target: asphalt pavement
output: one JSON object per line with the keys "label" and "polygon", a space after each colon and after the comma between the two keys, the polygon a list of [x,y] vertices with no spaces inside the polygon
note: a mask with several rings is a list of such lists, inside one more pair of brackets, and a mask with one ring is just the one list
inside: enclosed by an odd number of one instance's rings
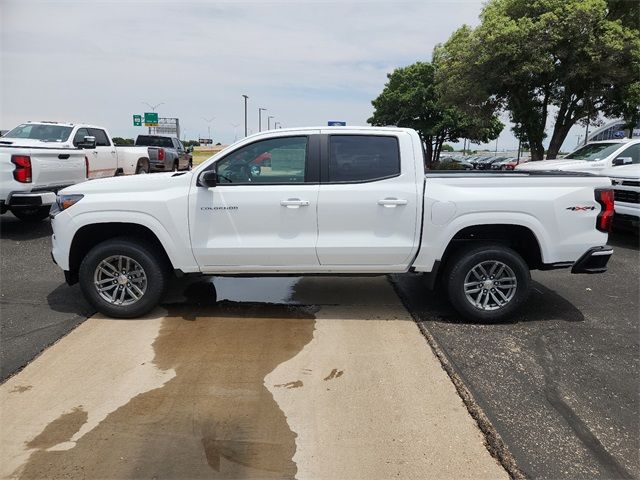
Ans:
{"label": "asphalt pavement", "polygon": [[572,275],[566,270],[533,272],[533,293],[516,318],[504,324],[480,325],[465,322],[453,311],[441,292],[425,293],[420,277],[398,276],[392,279],[404,303],[462,381],[502,438],[526,477],[540,479],[597,479],[640,478],[640,423],[639,390],[640,368],[639,339],[640,260],[637,237],[630,234],[611,234],[609,242],[615,250],[607,273],[600,275]]}
{"label": "asphalt pavement", "polygon": [[0,382],[23,367],[44,349],[66,334],[90,315],[94,313],[94,309],[85,301],[77,284],[71,288],[66,285],[62,271],[53,262],[50,255],[50,237],[52,232],[49,220],[36,223],[23,223],[10,213],[0,215]]}

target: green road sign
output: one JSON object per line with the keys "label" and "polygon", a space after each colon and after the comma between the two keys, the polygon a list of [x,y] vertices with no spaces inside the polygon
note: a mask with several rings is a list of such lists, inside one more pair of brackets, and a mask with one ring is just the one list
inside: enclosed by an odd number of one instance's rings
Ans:
{"label": "green road sign", "polygon": [[140,115],[133,115],[133,126],[142,126],[142,116]]}
{"label": "green road sign", "polygon": [[145,126],[157,126],[158,124],[158,113],[154,112],[145,112],[144,115],[144,120]]}

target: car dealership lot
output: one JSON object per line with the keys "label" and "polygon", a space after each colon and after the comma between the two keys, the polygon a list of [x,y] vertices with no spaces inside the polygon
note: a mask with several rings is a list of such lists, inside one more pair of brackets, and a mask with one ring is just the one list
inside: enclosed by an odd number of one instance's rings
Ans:
{"label": "car dealership lot", "polygon": [[[225,475],[276,476],[296,471],[311,477],[352,476],[352,468],[366,476],[406,476],[429,467],[435,477],[459,477],[472,470],[497,474],[476,430],[419,332],[383,279],[216,279],[220,306],[207,305],[207,283],[195,282],[188,302],[167,304],[146,320],[118,321],[93,317],[4,384],[2,406],[14,406],[16,414],[8,443],[14,467],[27,476],[56,475],[83,469],[88,477],[104,471],[117,476],[153,476],[157,466],[176,469],[172,476]],[[535,291],[517,321],[499,325],[475,325],[462,322],[440,298],[423,290],[417,277],[393,279],[412,314],[436,343],[491,421],[524,472],[535,478],[621,478],[638,475],[638,237],[615,234],[610,237],[616,251],[606,275],[567,276],[567,272],[534,272]],[[7,214],[0,219],[2,259],[2,375],[6,378],[93,313],[76,287],[67,287],[50,257],[50,223],[24,224]],[[97,451],[114,453],[95,464]],[[448,458],[439,447],[456,454]]]}

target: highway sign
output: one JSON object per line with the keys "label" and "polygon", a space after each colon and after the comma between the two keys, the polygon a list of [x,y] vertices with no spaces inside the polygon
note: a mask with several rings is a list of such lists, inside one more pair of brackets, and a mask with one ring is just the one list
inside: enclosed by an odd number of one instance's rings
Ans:
{"label": "highway sign", "polygon": [[328,126],[345,126],[347,125],[346,121],[328,121]]}
{"label": "highway sign", "polygon": [[154,112],[145,112],[144,115],[144,120],[145,126],[157,126],[158,124],[158,113]]}
{"label": "highway sign", "polygon": [[137,115],[133,115],[133,126],[142,126],[142,117],[143,116],[135,114]]}

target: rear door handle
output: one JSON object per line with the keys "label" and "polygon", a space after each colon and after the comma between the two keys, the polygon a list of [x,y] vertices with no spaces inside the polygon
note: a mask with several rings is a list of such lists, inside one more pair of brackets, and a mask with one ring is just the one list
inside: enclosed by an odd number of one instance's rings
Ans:
{"label": "rear door handle", "polygon": [[283,200],[279,203],[283,206],[289,208],[298,208],[302,206],[309,206],[309,201],[303,200],[296,198],[288,198],[290,199]]}
{"label": "rear door handle", "polygon": [[400,199],[393,197],[389,197],[382,199],[377,202],[378,204],[387,208],[394,208],[399,205],[405,205],[409,202],[408,201],[404,199]]}

